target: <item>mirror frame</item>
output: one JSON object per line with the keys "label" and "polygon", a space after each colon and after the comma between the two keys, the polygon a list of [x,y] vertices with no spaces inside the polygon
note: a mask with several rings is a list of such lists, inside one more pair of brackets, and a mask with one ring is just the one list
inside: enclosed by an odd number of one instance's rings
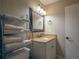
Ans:
{"label": "mirror frame", "polygon": [[[44,22],[44,16],[39,14],[36,12],[31,9],[33,8],[29,8],[29,17],[30,21],[29,26],[30,24],[29,28],[30,26],[30,31],[35,32],[44,32],[44,27],[45,29]],[[43,29],[33,29],[33,13],[37,13],[39,15],[43,17]]]}

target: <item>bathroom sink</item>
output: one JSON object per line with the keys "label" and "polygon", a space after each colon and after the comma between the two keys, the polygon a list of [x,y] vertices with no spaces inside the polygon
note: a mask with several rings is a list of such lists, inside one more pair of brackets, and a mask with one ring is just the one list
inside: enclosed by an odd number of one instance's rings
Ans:
{"label": "bathroom sink", "polygon": [[46,42],[48,41],[48,38],[44,37],[39,39],[41,40],[39,41]]}
{"label": "bathroom sink", "polygon": [[49,38],[45,37],[41,37],[33,39],[33,41],[42,42],[48,42],[49,40]]}
{"label": "bathroom sink", "polygon": [[40,36],[34,37],[32,40],[32,41],[37,42],[45,42],[45,43],[50,41],[54,39],[56,39],[56,35],[42,35]]}

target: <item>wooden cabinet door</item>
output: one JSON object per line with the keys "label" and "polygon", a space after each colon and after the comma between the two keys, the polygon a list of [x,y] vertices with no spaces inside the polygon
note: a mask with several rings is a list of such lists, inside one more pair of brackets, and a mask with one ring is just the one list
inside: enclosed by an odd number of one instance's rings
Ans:
{"label": "wooden cabinet door", "polygon": [[56,55],[56,40],[53,40],[47,43],[45,43],[33,42],[32,51],[32,58],[35,59],[55,59]]}
{"label": "wooden cabinet door", "polygon": [[45,44],[36,42],[34,42],[32,48],[32,58],[35,59],[45,59]]}
{"label": "wooden cabinet door", "polygon": [[46,51],[46,59],[55,59],[56,55],[56,42],[54,40],[52,41],[48,43],[47,42]]}
{"label": "wooden cabinet door", "polygon": [[55,59],[56,57],[56,40],[51,41],[53,42],[51,49],[52,50],[52,54],[50,55],[52,55],[52,59]]}

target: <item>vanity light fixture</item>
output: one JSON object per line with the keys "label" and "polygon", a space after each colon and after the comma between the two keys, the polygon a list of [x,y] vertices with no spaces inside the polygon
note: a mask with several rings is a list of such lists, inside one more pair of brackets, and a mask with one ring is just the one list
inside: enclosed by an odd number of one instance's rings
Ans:
{"label": "vanity light fixture", "polygon": [[46,15],[46,11],[41,7],[40,8],[40,4],[37,8],[37,12],[42,15]]}

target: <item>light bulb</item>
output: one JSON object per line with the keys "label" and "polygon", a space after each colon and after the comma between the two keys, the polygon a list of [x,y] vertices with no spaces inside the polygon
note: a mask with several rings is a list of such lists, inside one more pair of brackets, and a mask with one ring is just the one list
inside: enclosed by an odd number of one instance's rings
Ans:
{"label": "light bulb", "polygon": [[40,11],[41,9],[41,7],[39,5],[37,8],[37,11]]}
{"label": "light bulb", "polygon": [[37,12],[41,14],[42,15],[46,15],[46,11],[44,11],[39,5],[37,8]]}
{"label": "light bulb", "polygon": [[40,10],[41,12],[42,15],[44,10],[43,9]]}
{"label": "light bulb", "polygon": [[46,15],[46,11],[43,11],[43,14]]}

